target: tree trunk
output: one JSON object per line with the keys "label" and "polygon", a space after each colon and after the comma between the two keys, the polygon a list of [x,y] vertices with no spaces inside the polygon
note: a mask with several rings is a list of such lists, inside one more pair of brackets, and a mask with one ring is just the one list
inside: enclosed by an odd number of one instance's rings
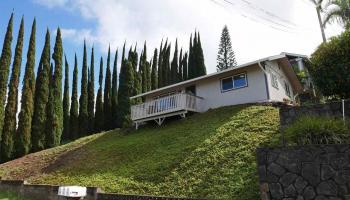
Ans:
{"label": "tree trunk", "polygon": [[326,38],[323,25],[322,22],[320,11],[320,10],[317,6],[316,8],[317,14],[320,27],[323,41],[325,43],[326,42]]}

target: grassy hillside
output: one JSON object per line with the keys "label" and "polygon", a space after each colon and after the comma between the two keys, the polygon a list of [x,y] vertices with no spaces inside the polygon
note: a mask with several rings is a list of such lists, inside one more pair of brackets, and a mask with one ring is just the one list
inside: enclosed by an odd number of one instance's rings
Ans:
{"label": "grassy hillside", "polygon": [[278,130],[279,120],[277,108],[261,106],[233,106],[225,107],[194,115],[185,119],[166,123],[161,127],[145,127],[133,132],[125,132],[118,130],[93,135],[59,147],[32,154],[20,159],[0,165],[0,176],[6,179],[25,179],[32,183],[67,184],[73,184],[102,187],[103,191],[131,194],[147,194],[173,196],[234,199],[258,199],[258,187],[255,163],[255,148],[262,143],[276,143],[278,139]]}

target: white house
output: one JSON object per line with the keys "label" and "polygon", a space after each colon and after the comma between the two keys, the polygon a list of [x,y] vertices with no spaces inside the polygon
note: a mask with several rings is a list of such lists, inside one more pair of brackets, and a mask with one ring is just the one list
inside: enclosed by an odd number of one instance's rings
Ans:
{"label": "white house", "polygon": [[144,103],[132,106],[131,109],[131,118],[138,129],[139,124],[149,121],[156,121],[160,126],[167,117],[178,115],[185,117],[188,112],[204,112],[212,108],[216,108],[224,106],[251,103],[274,102],[284,102],[288,101],[293,102],[297,94],[303,92],[303,87],[296,75],[292,66],[296,66],[300,69],[303,69],[303,61],[307,57],[302,55],[286,53],[261,59],[232,68],[181,82],[144,93],[131,97],[133,99],[143,97]]}

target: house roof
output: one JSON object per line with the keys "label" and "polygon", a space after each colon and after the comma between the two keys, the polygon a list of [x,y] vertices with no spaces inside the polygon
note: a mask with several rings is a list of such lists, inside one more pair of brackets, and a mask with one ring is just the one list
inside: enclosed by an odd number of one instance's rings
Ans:
{"label": "house roof", "polygon": [[[290,57],[297,58],[308,58],[306,57],[308,56],[304,55],[282,52],[283,53],[277,55],[271,56],[257,60],[243,64],[233,68],[231,68],[217,72],[195,78],[170,85],[143,93],[135,96],[129,97],[132,99],[141,97],[173,88],[191,83],[196,82],[200,80],[209,78],[213,77],[233,71],[247,67],[253,66],[261,62],[268,61],[281,60],[283,64],[283,65],[287,64],[290,62],[286,62]],[[289,63],[289,67],[284,67],[286,73],[288,74],[288,78],[291,79],[295,90],[298,91],[302,90],[302,88],[301,84],[297,78],[292,68]]]}

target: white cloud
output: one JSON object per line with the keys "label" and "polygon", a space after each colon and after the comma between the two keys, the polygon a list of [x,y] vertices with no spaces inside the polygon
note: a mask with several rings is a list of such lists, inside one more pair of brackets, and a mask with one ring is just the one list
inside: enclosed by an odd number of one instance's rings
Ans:
{"label": "white cloud", "polygon": [[[152,53],[152,48],[159,47],[162,38],[168,38],[173,44],[177,37],[180,45],[187,49],[190,35],[196,29],[200,31],[207,67],[209,72],[215,71],[217,49],[222,27],[226,23],[230,30],[233,47],[239,64],[284,51],[305,54],[310,54],[321,43],[321,38],[315,9],[305,0],[270,0],[266,1],[256,0],[239,0],[235,1],[213,0],[135,0],[131,1],[127,0],[34,0],[34,1],[50,8],[55,7],[67,8],[73,12],[79,12],[84,19],[96,21],[96,27],[89,27],[81,30],[69,29],[63,29],[63,35],[68,39],[80,41],[84,38],[97,44],[100,49],[105,52],[110,44],[113,49],[121,47],[126,39],[128,45],[138,43],[138,48],[142,48],[143,41],[147,40],[149,57]],[[340,32],[339,26],[328,26],[326,34],[330,36]]]}

